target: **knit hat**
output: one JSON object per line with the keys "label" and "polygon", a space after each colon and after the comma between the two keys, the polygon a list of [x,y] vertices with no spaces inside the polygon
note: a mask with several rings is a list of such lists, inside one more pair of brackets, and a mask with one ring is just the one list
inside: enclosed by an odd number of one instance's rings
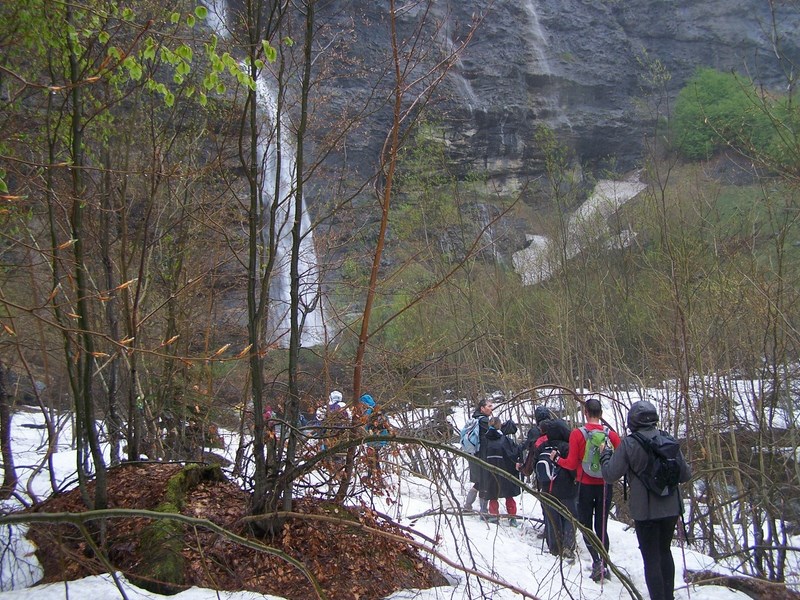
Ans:
{"label": "knit hat", "polygon": [[368,394],[362,394],[359,400],[364,406],[365,404],[364,413],[365,415],[370,416],[372,413],[376,405],[376,403],[372,396]]}
{"label": "knit hat", "polygon": [[537,424],[541,424],[544,421],[552,418],[550,411],[547,407],[543,406],[537,406],[534,413],[534,417]]}
{"label": "knit hat", "polygon": [[335,390],[330,393],[329,398],[329,410],[336,410],[344,408],[343,396],[341,392],[337,390]]}

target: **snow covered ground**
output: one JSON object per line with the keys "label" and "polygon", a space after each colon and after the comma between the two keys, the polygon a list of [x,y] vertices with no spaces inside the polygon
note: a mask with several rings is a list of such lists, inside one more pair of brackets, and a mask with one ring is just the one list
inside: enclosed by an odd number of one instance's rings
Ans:
{"label": "snow covered ground", "polygon": [[[525,520],[520,528],[512,528],[506,523],[490,526],[474,516],[463,516],[463,525],[452,515],[438,509],[451,507],[454,501],[441,495],[441,483],[404,475],[396,480],[396,491],[389,502],[377,497],[370,499],[376,508],[437,542],[435,549],[444,559],[433,559],[453,585],[427,590],[407,590],[388,596],[392,600],[435,600],[473,598],[512,599],[522,596],[496,583],[466,574],[446,562],[461,564],[525,591],[532,596],[543,599],[574,598],[626,598],[631,596],[618,578],[614,576],[600,584],[589,579],[590,558],[580,539],[578,561],[573,564],[560,561],[545,551],[534,521]],[[18,538],[15,551],[2,553],[2,586],[0,600],[22,599],[53,600],[84,598],[109,600],[126,597],[130,600],[157,599],[163,597],[135,587],[123,579],[124,597],[110,576],[90,577],[79,581],[30,587],[38,578],[40,571],[28,543]],[[715,600],[746,599],[744,594],[717,586],[686,587],[679,578],[684,569],[710,569],[722,573],[731,573],[725,567],[687,547],[673,547],[678,578],[676,600],[698,598]],[[41,417],[33,413],[17,413],[14,417],[14,447],[19,449],[16,458],[24,487],[36,457],[44,453],[44,430],[30,427],[41,423]],[[647,597],[641,561],[634,532],[612,519],[609,524],[612,560]],[[74,478],[75,453],[69,447],[70,434],[69,424],[65,423],[61,445],[53,463],[57,482]],[[181,600],[247,600],[275,598],[247,592],[230,593],[204,589],[191,589],[171,597]],[[520,514],[540,518],[541,510],[533,496],[524,494],[518,500]],[[47,474],[41,473],[31,483],[31,489],[44,495],[49,486]],[[466,491],[461,482],[449,482],[457,501]],[[10,527],[2,530],[6,537]]]}

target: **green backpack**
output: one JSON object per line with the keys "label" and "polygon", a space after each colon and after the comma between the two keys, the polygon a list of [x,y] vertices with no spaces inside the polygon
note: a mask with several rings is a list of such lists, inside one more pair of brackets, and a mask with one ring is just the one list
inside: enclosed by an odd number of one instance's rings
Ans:
{"label": "green backpack", "polygon": [[585,450],[582,462],[582,468],[584,473],[592,477],[598,478],[602,478],[600,459],[600,448],[608,442],[610,430],[607,426],[600,430],[588,430],[584,425],[580,429],[586,441]]}

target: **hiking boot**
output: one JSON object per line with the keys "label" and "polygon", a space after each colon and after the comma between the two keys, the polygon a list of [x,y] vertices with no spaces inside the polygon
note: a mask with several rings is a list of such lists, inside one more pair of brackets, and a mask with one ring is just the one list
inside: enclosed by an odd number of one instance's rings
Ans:
{"label": "hiking boot", "polygon": [[602,561],[595,561],[592,566],[592,571],[590,577],[594,582],[599,582],[603,579],[609,579],[609,572],[608,568],[604,566]]}
{"label": "hiking boot", "polygon": [[490,524],[499,524],[499,517],[495,515],[491,515],[487,513],[482,513],[481,516],[482,520]]}
{"label": "hiking boot", "polygon": [[509,525],[512,527],[518,527],[518,522],[516,518],[510,518],[509,521]]}
{"label": "hiking boot", "polygon": [[464,509],[467,510],[472,511],[474,502],[478,496],[478,492],[475,488],[471,488],[468,492],[465,499],[464,505]]}

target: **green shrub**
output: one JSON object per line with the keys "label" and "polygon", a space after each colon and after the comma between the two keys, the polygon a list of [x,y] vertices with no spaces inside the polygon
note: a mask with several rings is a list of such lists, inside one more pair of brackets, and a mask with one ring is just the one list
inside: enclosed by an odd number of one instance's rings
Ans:
{"label": "green shrub", "polygon": [[675,106],[674,131],[677,148],[685,157],[695,160],[707,159],[720,149],[729,146],[750,153],[765,153],[770,145],[774,136],[774,128],[768,114],[770,100],[763,97],[751,81],[734,73],[725,73],[709,68],[701,68],[689,81],[679,94]]}

